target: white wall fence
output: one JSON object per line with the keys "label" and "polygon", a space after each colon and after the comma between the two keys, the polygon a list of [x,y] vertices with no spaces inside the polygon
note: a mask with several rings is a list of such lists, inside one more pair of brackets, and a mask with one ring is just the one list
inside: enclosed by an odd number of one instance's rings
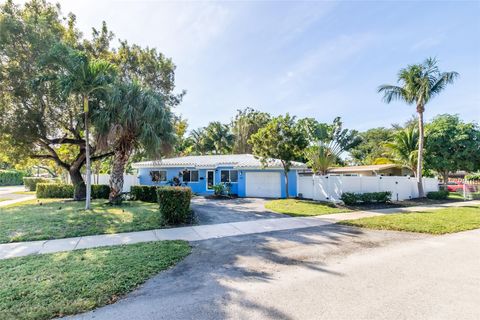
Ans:
{"label": "white wall fence", "polygon": [[[391,191],[393,201],[401,201],[418,197],[418,191],[417,182],[414,177],[392,176],[337,176],[333,175],[319,176],[305,176],[299,175],[297,182],[297,192],[299,197],[321,201],[326,201],[335,202],[340,201],[341,194],[345,192],[361,193]],[[438,178],[423,178],[424,192],[438,191]]]}
{"label": "white wall fence", "polygon": [[[139,184],[137,176],[138,175],[124,174],[124,183],[122,192],[130,192],[131,185],[132,186],[137,185]],[[91,176],[91,180],[92,184],[98,184],[109,185],[110,175],[108,174],[92,174]],[[67,183],[71,183],[69,176],[67,180]],[[83,175],[84,180],[85,179],[85,175]]]}

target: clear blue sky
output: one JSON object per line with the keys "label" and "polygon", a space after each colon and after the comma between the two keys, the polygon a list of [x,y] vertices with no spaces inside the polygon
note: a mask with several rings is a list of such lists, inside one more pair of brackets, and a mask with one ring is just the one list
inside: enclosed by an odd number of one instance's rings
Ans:
{"label": "clear blue sky", "polygon": [[321,121],[330,121],[336,116],[341,116],[348,127],[362,130],[406,121],[414,112],[414,107],[398,103],[385,105],[375,90],[381,83],[395,83],[398,70],[406,65],[423,61],[428,56],[438,57],[442,71],[458,71],[462,75],[456,83],[427,105],[426,119],[441,113],[457,113],[468,121],[480,119],[480,2],[415,1],[243,2],[203,2],[97,1],[60,1],[64,12],[72,11],[77,14],[79,26],[87,35],[92,26],[99,26],[104,19],[118,37],[145,46],[155,47],[172,58],[177,65],[177,88],[188,92],[177,112],[188,118],[190,130],[214,120],[228,122],[238,108],[249,106],[277,115],[288,112],[301,117],[314,117]]}

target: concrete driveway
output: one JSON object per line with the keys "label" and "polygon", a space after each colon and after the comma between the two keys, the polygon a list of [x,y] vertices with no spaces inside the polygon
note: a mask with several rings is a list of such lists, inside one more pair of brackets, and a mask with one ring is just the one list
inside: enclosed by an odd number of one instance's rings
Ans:
{"label": "concrete driveway", "polygon": [[256,198],[242,198],[223,200],[210,199],[203,197],[196,197],[192,199],[191,206],[194,211],[199,224],[214,224],[255,220],[277,218],[282,218],[289,217],[265,209],[264,205],[268,200]]}
{"label": "concrete driveway", "polygon": [[480,245],[480,230],[442,236],[429,236],[420,234],[380,231],[368,231],[336,225],[209,240],[195,243],[191,255],[172,269],[160,274],[124,299],[112,305],[75,317],[77,319],[199,319],[436,319],[480,319]]}

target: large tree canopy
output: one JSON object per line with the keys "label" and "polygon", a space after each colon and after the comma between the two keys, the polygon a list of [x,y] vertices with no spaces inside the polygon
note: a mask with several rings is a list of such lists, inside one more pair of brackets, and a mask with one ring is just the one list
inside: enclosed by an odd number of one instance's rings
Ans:
{"label": "large tree canopy", "polygon": [[271,118],[269,114],[264,112],[258,111],[254,109],[250,108],[246,108],[242,110],[237,110],[237,113],[231,123],[232,131],[234,137],[234,141],[233,152],[239,154],[247,154],[252,153],[252,145],[248,142],[251,136],[256,133],[259,129],[263,127],[268,123]]}
{"label": "large tree canopy", "polygon": [[445,114],[435,117],[426,127],[426,143],[425,156],[426,168],[434,171],[441,175],[444,181],[448,181],[448,173],[463,170],[472,172],[480,169],[480,130],[477,124],[473,123],[466,123],[460,120],[457,115],[451,115]]}

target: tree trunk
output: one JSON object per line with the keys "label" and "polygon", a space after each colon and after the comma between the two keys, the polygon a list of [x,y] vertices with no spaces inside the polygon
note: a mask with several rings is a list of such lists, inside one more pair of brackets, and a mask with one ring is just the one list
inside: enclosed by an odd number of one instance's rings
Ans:
{"label": "tree trunk", "polygon": [[284,171],[285,179],[286,195],[287,200],[289,197],[289,186],[288,171]]}
{"label": "tree trunk", "polygon": [[116,150],[114,156],[112,164],[112,168],[110,176],[110,187],[109,202],[113,204],[118,204],[122,202],[121,194],[123,189],[124,179],[124,172],[126,164],[129,158],[129,152],[126,153],[122,150]]}
{"label": "tree trunk", "polygon": [[86,197],[85,210],[90,210],[91,196],[91,173],[90,154],[89,137],[88,108],[88,98],[86,97],[84,98],[85,118],[85,139],[86,161]]}
{"label": "tree trunk", "polygon": [[417,110],[419,115],[418,119],[419,133],[418,151],[417,168],[417,181],[419,198],[421,198],[425,197],[423,188],[422,177],[423,156],[424,140],[424,134],[423,111],[423,106],[417,106]]}
{"label": "tree trunk", "polygon": [[86,187],[82,176],[80,170],[80,168],[75,167],[71,167],[69,171],[69,175],[72,183],[74,187],[74,200],[78,201],[83,200],[85,199],[86,195]]}

